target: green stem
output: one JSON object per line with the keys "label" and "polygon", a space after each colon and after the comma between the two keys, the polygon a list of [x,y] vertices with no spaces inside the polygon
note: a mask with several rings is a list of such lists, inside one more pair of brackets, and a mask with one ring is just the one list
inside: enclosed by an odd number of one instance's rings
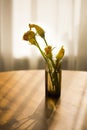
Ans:
{"label": "green stem", "polygon": [[49,60],[51,60],[53,67],[55,70],[55,65],[52,58]]}
{"label": "green stem", "polygon": [[48,60],[41,49],[37,41],[36,41],[38,49],[39,49],[42,55],[46,62],[48,66],[49,71],[51,79],[52,80],[51,70],[50,69],[50,65]]}
{"label": "green stem", "polygon": [[[53,85],[53,81],[52,74],[50,67],[50,64],[48,60],[49,60],[45,55],[43,51],[41,49],[37,41],[36,40],[36,45],[40,51],[48,66],[49,72],[51,79]],[[52,59],[50,59],[52,63],[53,68],[55,69],[55,65]],[[45,39],[44,40],[46,44],[47,45],[48,45]]]}
{"label": "green stem", "polygon": [[36,40],[36,45],[40,51],[42,55],[46,62],[47,62],[47,59],[45,55],[41,49],[37,41]]}
{"label": "green stem", "polygon": [[48,44],[45,38],[43,38],[46,45],[47,47],[48,45]]}

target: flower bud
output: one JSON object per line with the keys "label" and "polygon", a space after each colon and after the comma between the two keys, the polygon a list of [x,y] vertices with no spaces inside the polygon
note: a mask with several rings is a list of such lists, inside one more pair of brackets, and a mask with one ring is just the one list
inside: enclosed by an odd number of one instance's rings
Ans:
{"label": "flower bud", "polygon": [[37,33],[39,33],[37,34],[43,38],[45,37],[45,31],[39,26],[35,24],[29,24],[30,29],[33,28],[35,28]]}
{"label": "flower bud", "polygon": [[50,46],[48,46],[44,49],[47,57],[52,58],[52,47]]}
{"label": "flower bud", "polygon": [[61,60],[63,58],[65,50],[64,52],[64,50],[63,45],[56,56],[57,61],[58,60]]}
{"label": "flower bud", "polygon": [[29,31],[25,33],[24,32],[23,39],[24,40],[28,41],[28,39]]}
{"label": "flower bud", "polygon": [[32,31],[31,30],[27,31],[25,34],[24,32],[23,39],[24,40],[31,42],[30,43],[35,45],[36,43],[35,35],[37,35]]}

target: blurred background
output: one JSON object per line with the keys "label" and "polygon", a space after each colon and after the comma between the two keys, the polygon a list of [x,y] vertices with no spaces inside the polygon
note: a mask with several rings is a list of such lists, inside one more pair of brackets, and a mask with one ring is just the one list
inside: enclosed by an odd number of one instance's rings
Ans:
{"label": "blurred background", "polygon": [[[63,45],[65,49],[65,55],[63,61],[62,69],[71,70],[81,70],[86,71],[87,69],[87,58],[86,60],[87,54],[87,0],[0,0],[0,71],[18,70],[31,69],[43,69],[45,66],[44,60],[41,55],[39,51],[35,47],[28,44],[28,42],[24,41],[23,41],[22,37],[24,33],[25,32],[29,29],[28,24],[30,23],[34,23],[40,25],[45,31],[46,38],[49,44],[53,46],[53,47],[57,47],[60,48],[62,44]],[[41,40],[40,43],[41,45]]]}

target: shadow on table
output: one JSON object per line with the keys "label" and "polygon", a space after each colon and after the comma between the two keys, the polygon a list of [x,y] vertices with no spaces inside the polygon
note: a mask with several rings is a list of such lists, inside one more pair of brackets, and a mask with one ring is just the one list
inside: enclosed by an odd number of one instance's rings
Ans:
{"label": "shadow on table", "polygon": [[27,117],[20,120],[19,122],[21,122],[16,128],[16,130],[19,130],[19,128],[23,128],[21,127],[25,126],[27,127],[23,130],[29,130],[27,129],[36,130],[48,130],[48,128],[50,124],[53,119],[54,116],[56,112],[56,104],[58,103],[57,100],[50,98],[46,98],[45,100],[43,99],[33,114]]}
{"label": "shadow on table", "polygon": [[81,130],[87,130],[87,110],[86,108],[85,116],[83,122],[83,124]]}
{"label": "shadow on table", "polygon": [[16,119],[14,119],[10,120],[10,121],[6,123],[1,125],[0,123],[0,130],[14,130],[13,127],[13,125],[18,123]]}
{"label": "shadow on table", "polygon": [[33,113],[32,115],[31,113],[31,115],[24,118],[19,121],[21,123],[15,128],[18,130],[20,129],[18,128],[23,128],[24,126],[24,130],[30,130],[28,129],[35,130],[47,130],[47,125],[45,115],[45,102],[46,101],[42,100],[38,107],[36,109]]}
{"label": "shadow on table", "polygon": [[48,128],[50,124],[53,119],[54,116],[56,112],[56,107],[57,101],[55,99],[47,98],[45,99],[43,99],[36,109],[33,113],[33,114],[30,115],[24,118],[20,119],[21,120],[16,119],[17,117],[12,118],[9,122],[3,125],[0,125],[0,130],[31,130],[29,129],[34,130],[48,130]]}
{"label": "shadow on table", "polygon": [[56,113],[57,105],[60,104],[60,99],[50,98],[46,98],[46,118],[48,126],[49,127],[54,118],[54,117]]}

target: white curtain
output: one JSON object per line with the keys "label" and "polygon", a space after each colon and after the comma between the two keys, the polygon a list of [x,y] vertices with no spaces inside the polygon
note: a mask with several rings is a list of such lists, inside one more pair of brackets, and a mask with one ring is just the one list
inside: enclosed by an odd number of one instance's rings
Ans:
{"label": "white curtain", "polygon": [[56,47],[60,48],[62,44],[63,45],[65,49],[65,56],[63,62],[63,67],[64,69],[83,70],[87,70],[87,63],[86,59],[87,51],[86,52],[87,44],[86,32],[87,22],[87,12],[86,8],[87,2],[86,0],[36,0],[0,0],[0,52],[0,69],[1,71],[5,70],[24,69],[44,68],[44,62],[38,50],[33,46],[28,45],[25,41],[22,40],[23,33],[27,31],[28,29],[28,25],[29,23],[33,23],[38,24],[43,27],[46,33],[46,36],[48,43],[55,47]]}

